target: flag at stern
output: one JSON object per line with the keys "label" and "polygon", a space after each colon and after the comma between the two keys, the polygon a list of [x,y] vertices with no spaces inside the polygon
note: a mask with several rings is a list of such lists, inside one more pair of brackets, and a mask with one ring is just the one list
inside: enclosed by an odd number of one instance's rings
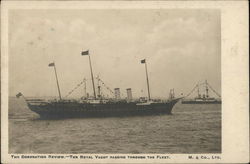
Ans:
{"label": "flag at stern", "polygon": [[15,96],[18,98],[22,96],[22,93],[20,92]]}

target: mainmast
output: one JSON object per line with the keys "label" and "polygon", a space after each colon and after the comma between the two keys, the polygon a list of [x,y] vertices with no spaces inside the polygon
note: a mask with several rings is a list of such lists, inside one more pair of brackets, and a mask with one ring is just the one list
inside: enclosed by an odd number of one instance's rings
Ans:
{"label": "mainmast", "polygon": [[61,99],[61,94],[58,80],[56,69],[55,62],[51,63],[47,66],[52,67],[54,67],[54,70],[57,84],[57,85],[59,96],[60,101],[62,98]]}
{"label": "mainmast", "polygon": [[149,100],[151,100],[150,95],[149,82],[148,77],[147,66],[146,59],[141,60],[141,63],[144,64],[145,64],[146,78],[147,82],[148,96]]}
{"label": "mainmast", "polygon": [[88,55],[89,57],[89,61],[91,73],[92,82],[93,88],[94,98],[96,99],[95,85],[94,82],[93,73],[92,68],[91,61],[89,53],[89,50],[85,51],[84,51],[81,53],[84,57],[84,55]]}

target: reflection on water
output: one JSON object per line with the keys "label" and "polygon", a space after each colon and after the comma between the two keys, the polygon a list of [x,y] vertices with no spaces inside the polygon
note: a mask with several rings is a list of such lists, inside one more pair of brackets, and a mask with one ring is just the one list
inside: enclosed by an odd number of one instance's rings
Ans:
{"label": "reflection on water", "polygon": [[173,110],[173,115],[146,116],[142,117],[138,116],[134,117],[110,118],[89,118],[75,119],[53,120],[40,120],[37,115],[29,110],[22,99],[10,98],[9,107],[9,153],[221,153],[221,104],[196,105],[182,104],[180,103],[176,104]]}

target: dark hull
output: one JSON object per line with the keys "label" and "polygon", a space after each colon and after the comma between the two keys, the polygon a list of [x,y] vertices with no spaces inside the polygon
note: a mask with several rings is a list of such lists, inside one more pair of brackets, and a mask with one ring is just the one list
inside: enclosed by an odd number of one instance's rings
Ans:
{"label": "dark hull", "polygon": [[177,103],[179,99],[175,99],[165,103],[158,103],[147,105],[136,105],[136,103],[123,103],[101,104],[86,104],[74,102],[60,102],[42,105],[32,105],[28,103],[29,108],[34,112],[35,112],[41,116],[39,117],[44,119],[57,118],[71,118],[94,117],[117,117],[136,116],[166,114],[171,114],[173,106]]}
{"label": "dark hull", "polygon": [[189,101],[182,101],[182,104],[221,104],[221,101],[198,101],[192,100],[194,101],[191,100]]}

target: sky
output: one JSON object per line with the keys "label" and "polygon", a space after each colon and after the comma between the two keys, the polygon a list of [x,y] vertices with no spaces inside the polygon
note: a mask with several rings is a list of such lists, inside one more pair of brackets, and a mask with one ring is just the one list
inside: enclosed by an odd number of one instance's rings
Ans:
{"label": "sky", "polygon": [[[185,95],[189,93],[197,83],[201,83],[206,80],[217,92],[221,93],[221,43],[220,14],[219,10],[205,9],[200,10],[194,9],[110,9],[52,10],[54,9],[44,10],[30,9],[28,10],[10,10],[9,15],[9,95],[13,96],[20,92],[27,96],[58,96],[54,71],[52,67],[48,67],[48,64],[54,61],[56,65],[61,92],[63,97],[85,78],[87,79],[87,92],[91,95],[93,94],[88,56],[81,56],[81,51],[89,50],[93,69],[94,77],[99,76],[109,88],[120,88],[122,96],[126,97],[126,88],[132,88],[133,97],[147,96],[147,90],[145,70],[144,66],[139,60],[146,59],[148,70],[151,97],[156,98],[168,98],[170,88],[174,88],[176,96]],[[84,89],[82,85],[69,97],[81,97],[84,93]],[[103,86],[101,91],[105,94],[110,94]]]}

